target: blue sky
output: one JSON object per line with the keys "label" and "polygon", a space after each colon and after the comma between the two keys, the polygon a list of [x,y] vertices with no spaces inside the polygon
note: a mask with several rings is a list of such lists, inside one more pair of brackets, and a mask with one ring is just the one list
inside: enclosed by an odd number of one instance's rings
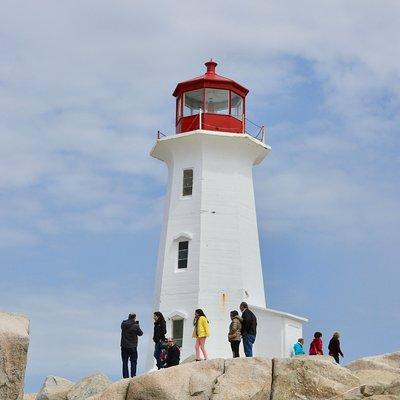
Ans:
{"label": "blue sky", "polygon": [[[326,339],[337,329],[342,331],[343,350],[347,361],[366,355],[399,350],[400,315],[398,253],[400,242],[399,168],[400,122],[400,59],[397,44],[400,4],[396,1],[274,2],[270,1],[238,2],[172,2],[90,1],[39,2],[3,1],[0,25],[0,309],[26,313],[31,319],[31,348],[26,380],[28,391],[37,391],[46,375],[53,374],[76,380],[94,371],[103,371],[114,379],[120,378],[119,341],[119,322],[134,309],[149,335],[154,276],[166,178],[165,167],[148,155],[158,129],[171,134],[174,130],[174,100],[171,94],[177,82],[197,76],[204,71],[203,63],[211,57],[218,61],[218,73],[233,78],[250,89],[247,106],[249,119],[268,125],[268,143],[273,147],[270,156],[255,171],[255,189],[267,301],[270,306],[311,318],[304,331],[307,343],[314,330],[322,330]],[[139,348],[143,362],[147,344],[145,336]]]}

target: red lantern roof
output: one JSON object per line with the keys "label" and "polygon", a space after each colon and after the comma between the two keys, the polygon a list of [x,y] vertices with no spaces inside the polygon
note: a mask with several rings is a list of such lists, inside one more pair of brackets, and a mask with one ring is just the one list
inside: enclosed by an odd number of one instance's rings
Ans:
{"label": "red lantern roof", "polygon": [[177,97],[181,95],[185,91],[196,89],[209,87],[209,88],[232,89],[240,95],[244,97],[248,94],[249,90],[243,86],[231,79],[218,75],[215,71],[218,64],[210,58],[210,61],[206,62],[205,65],[207,67],[207,71],[202,75],[189,80],[178,83],[173,93],[173,96]]}

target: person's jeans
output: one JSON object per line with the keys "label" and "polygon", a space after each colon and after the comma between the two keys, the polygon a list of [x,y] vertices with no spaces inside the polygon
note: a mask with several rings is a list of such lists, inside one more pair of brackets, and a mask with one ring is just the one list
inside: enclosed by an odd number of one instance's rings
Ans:
{"label": "person's jeans", "polygon": [[253,355],[253,353],[252,348],[255,341],[255,335],[246,334],[242,336],[243,342],[244,352],[246,357],[252,357]]}
{"label": "person's jeans", "polygon": [[162,341],[155,343],[154,357],[156,360],[156,364],[158,369],[164,368],[163,362],[162,362],[160,358],[162,349]]}
{"label": "person's jeans", "polygon": [[130,360],[131,368],[131,375],[129,376],[133,377],[136,376],[137,361],[138,357],[137,348],[121,348],[122,366],[123,378],[129,378],[128,360]]}
{"label": "person's jeans", "polygon": [[239,353],[239,349],[240,341],[233,341],[231,342],[230,342],[233,355],[233,359],[234,358],[240,357]]}

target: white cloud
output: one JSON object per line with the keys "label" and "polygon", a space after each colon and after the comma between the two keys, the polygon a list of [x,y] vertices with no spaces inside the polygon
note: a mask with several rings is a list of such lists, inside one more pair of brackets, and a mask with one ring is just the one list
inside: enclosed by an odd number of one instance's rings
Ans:
{"label": "white cloud", "polygon": [[[337,161],[315,167],[314,163],[334,151],[338,154],[355,147],[400,142],[392,136],[398,132],[400,95],[399,61],[391,44],[398,31],[397,24],[400,8],[397,2],[387,1],[385,8],[375,2],[278,2],[258,2],[227,7],[212,2],[212,11],[199,13],[197,3],[190,1],[179,7],[171,7],[171,2],[159,2],[156,10],[148,5],[122,1],[112,7],[106,2],[90,2],[85,4],[44,2],[36,6],[15,2],[5,3],[1,17],[2,57],[0,64],[1,115],[0,136],[0,187],[10,200],[2,202],[3,216],[0,222],[5,233],[10,232],[8,243],[34,242],[33,237],[62,231],[66,227],[74,226],[94,232],[148,227],[158,200],[149,188],[161,183],[165,174],[161,165],[147,156],[157,129],[172,132],[174,102],[170,95],[176,82],[201,72],[201,62],[209,56],[223,60],[220,72],[237,79],[250,87],[249,116],[263,120],[271,107],[276,110],[289,104],[295,109],[299,100],[297,89],[308,84],[318,86],[321,93],[318,115],[311,114],[300,142],[290,135],[290,120],[270,128],[271,139],[278,134],[286,137],[278,151],[289,152],[296,161],[302,151],[313,152],[312,156],[294,163],[295,174],[285,165],[287,158],[278,157],[274,181],[281,194],[266,192],[270,210],[279,215],[282,226],[290,226],[295,218],[301,222],[321,201],[326,206],[319,220],[328,226],[339,219],[334,204],[335,189],[328,190],[324,184],[331,174],[335,174],[334,184],[353,199],[345,206],[351,215],[353,207],[360,214],[356,199],[360,196],[371,203],[384,201],[385,191],[362,189],[360,178],[347,175],[344,155]],[[15,219],[15,206],[23,196],[40,209],[20,211],[25,217]],[[289,200],[299,182],[303,182],[303,207],[293,207]],[[357,154],[361,164],[366,164],[375,150],[367,149],[363,155]],[[285,214],[282,203],[291,208],[290,215]],[[369,180],[369,187],[374,186],[374,177]],[[380,148],[383,157],[388,148]]]}

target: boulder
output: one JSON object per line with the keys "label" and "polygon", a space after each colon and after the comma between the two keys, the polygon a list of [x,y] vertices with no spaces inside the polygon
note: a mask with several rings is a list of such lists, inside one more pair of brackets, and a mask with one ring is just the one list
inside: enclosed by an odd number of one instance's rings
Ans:
{"label": "boulder", "polygon": [[114,383],[105,389],[105,390],[98,394],[87,398],[87,400],[126,400],[127,393],[129,384],[130,384],[130,379],[124,379]]}
{"label": "boulder", "polygon": [[400,380],[400,351],[392,353],[362,358],[351,363],[346,366],[353,374],[358,376],[362,384],[372,385],[373,384],[389,384],[395,380]]}
{"label": "boulder", "polygon": [[389,394],[398,396],[400,399],[400,380],[395,380],[397,381],[394,381],[385,388],[385,394]]}
{"label": "boulder", "polygon": [[83,379],[77,383],[69,390],[67,395],[66,400],[85,400],[89,397],[100,393],[113,383],[111,381],[106,375],[100,373],[96,373],[87,377]]}
{"label": "boulder", "polygon": [[229,359],[225,361],[225,372],[219,377],[218,377],[211,396],[210,400],[239,400],[243,399],[250,400],[259,400],[270,399],[271,386],[272,382],[272,360],[264,358],[255,358],[239,358]]}
{"label": "boulder", "polygon": [[27,359],[27,355],[29,343],[29,321],[25,316],[11,313],[0,312],[0,399],[15,400],[22,400],[23,396],[23,388]]}
{"label": "boulder", "polygon": [[131,379],[126,400],[188,400],[186,399],[206,400],[210,399],[216,381],[224,372],[224,359],[215,359],[207,361],[194,362],[165,369],[150,373]]}
{"label": "boulder", "polygon": [[366,397],[369,397],[375,395],[380,395],[384,394],[386,385],[380,384],[374,384],[372,385],[362,385],[360,389],[362,395]]}
{"label": "boulder", "polygon": [[36,400],[37,393],[27,393],[23,395],[23,400]]}
{"label": "boulder", "polygon": [[48,376],[45,380],[43,384],[41,389],[37,395],[36,400],[66,400],[68,391],[74,386],[74,383],[66,379],[60,377],[54,376]]}
{"label": "boulder", "polygon": [[359,391],[359,379],[348,370],[338,365],[331,357],[317,356],[306,356],[302,357],[296,357],[289,359],[273,359],[273,376],[271,400],[293,400],[297,399],[310,400],[328,399],[350,393],[354,391]]}

